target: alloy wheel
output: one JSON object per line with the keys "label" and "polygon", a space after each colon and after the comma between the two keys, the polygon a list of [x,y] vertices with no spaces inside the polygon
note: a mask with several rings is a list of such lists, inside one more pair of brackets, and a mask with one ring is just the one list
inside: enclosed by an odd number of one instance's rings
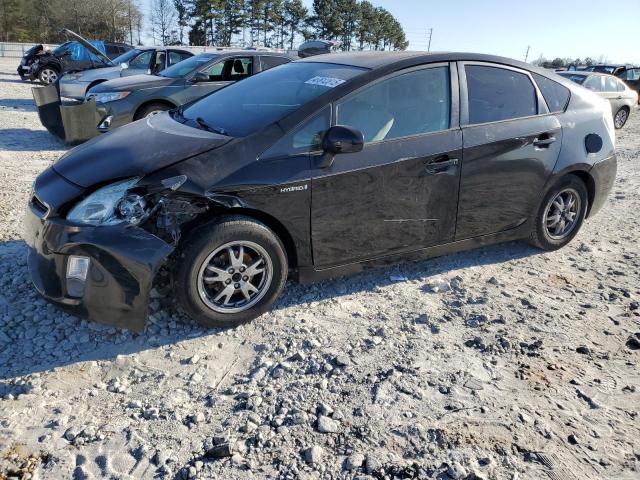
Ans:
{"label": "alloy wheel", "polygon": [[614,118],[614,123],[616,128],[619,129],[623,127],[627,120],[628,115],[626,110],[622,107],[616,114]]}
{"label": "alloy wheel", "polygon": [[48,84],[54,83],[58,79],[58,75],[56,71],[52,69],[48,68],[46,68],[41,71],[40,75],[40,79],[41,79],[43,83]]}
{"label": "alloy wheel", "polygon": [[259,302],[271,285],[273,273],[273,267],[271,259],[264,248],[257,244],[249,241],[238,241],[225,244],[218,248],[208,255],[199,270],[197,282],[199,295],[201,299],[208,307],[217,312],[224,313],[237,313],[247,310]]}
{"label": "alloy wheel", "polygon": [[549,203],[545,211],[544,219],[543,220],[547,235],[554,240],[559,240],[567,237],[574,229],[578,223],[578,216],[581,210],[581,200],[577,191],[572,188],[568,188],[559,192]]}

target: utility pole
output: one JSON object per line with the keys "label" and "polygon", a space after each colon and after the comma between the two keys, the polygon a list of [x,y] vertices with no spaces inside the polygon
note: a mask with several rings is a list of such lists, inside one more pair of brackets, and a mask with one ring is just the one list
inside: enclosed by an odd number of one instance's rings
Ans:
{"label": "utility pole", "polygon": [[430,52],[430,49],[433,32],[433,28],[430,28],[428,32],[428,52]]}
{"label": "utility pole", "polygon": [[532,47],[528,46],[525,54],[524,62],[526,63],[527,61],[530,50],[530,48]]}

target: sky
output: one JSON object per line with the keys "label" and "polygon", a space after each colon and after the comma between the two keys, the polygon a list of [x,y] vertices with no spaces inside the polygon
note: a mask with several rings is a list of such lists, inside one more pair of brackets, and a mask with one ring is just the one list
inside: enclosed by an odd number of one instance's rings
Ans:
{"label": "sky", "polygon": [[[640,0],[619,0],[609,3],[591,0],[536,0],[532,1],[514,0],[370,0],[374,5],[386,8],[401,22],[410,43],[409,50],[426,50],[428,46],[428,31],[433,28],[431,51],[460,51],[493,54],[523,60],[529,47],[528,61],[532,61],[542,56],[551,59],[558,57],[582,58],[589,57],[617,63],[640,63],[640,44],[637,33],[640,26]],[[151,0],[142,0],[143,5],[148,9]],[[313,0],[302,0],[310,8]]]}

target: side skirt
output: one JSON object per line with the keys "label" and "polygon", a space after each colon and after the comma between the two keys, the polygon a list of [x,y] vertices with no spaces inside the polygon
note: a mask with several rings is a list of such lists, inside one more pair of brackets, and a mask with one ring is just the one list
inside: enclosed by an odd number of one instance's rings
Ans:
{"label": "side skirt", "polygon": [[298,282],[304,285],[315,283],[328,279],[350,275],[372,268],[409,261],[413,261],[436,257],[484,246],[526,238],[531,230],[530,220],[510,230],[425,248],[413,251],[383,256],[360,262],[337,266],[319,270],[311,266],[298,268]]}

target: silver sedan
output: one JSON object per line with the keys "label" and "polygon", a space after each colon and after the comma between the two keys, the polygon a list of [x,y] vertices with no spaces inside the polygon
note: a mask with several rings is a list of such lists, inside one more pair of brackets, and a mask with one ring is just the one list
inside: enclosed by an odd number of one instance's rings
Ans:
{"label": "silver sedan", "polygon": [[631,112],[636,106],[638,102],[638,93],[616,77],[608,74],[584,71],[565,71],[558,74],[571,80],[596,93],[610,102],[611,107],[614,118],[614,125],[616,129],[622,128],[625,124]]}

